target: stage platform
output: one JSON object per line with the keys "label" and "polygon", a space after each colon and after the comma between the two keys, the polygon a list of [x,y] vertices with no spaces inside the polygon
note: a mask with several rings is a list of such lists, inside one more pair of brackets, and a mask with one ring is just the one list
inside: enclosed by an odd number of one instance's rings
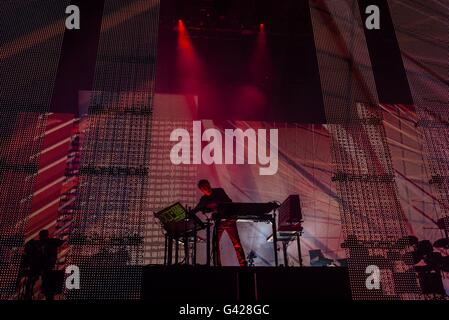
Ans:
{"label": "stage platform", "polygon": [[218,302],[241,301],[289,301],[313,299],[338,300],[351,300],[348,272],[347,268],[328,267],[233,267],[180,266],[148,266],[144,268],[142,292],[142,299],[165,301],[205,301]]}

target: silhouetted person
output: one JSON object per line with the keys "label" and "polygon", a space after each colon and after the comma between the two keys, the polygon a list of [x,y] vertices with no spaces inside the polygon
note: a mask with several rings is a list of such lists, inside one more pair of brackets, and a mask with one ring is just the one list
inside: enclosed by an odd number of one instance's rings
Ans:
{"label": "silhouetted person", "polygon": [[39,232],[39,240],[30,240],[25,245],[24,252],[23,265],[28,271],[28,281],[26,285],[26,291],[25,298],[30,299],[33,293],[32,291],[37,280],[42,276],[42,291],[46,297],[47,300],[53,300],[55,290],[52,279],[53,271],[56,265],[58,249],[63,243],[62,240],[55,238],[50,238],[48,230],[44,229]]}

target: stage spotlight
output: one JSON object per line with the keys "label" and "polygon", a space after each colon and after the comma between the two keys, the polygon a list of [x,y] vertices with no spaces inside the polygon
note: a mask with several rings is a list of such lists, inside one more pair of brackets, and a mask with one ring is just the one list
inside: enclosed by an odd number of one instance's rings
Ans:
{"label": "stage spotlight", "polygon": [[259,27],[259,31],[264,32],[265,31],[265,27],[264,23],[260,23]]}
{"label": "stage spotlight", "polygon": [[185,32],[185,26],[183,21],[181,20],[183,19],[178,19],[178,31],[182,33]]}

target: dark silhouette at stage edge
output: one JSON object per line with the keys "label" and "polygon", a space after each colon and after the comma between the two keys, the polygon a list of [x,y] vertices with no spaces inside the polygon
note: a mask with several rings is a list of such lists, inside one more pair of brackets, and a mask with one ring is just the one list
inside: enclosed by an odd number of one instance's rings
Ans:
{"label": "dark silhouette at stage edge", "polygon": [[22,258],[21,273],[18,277],[23,276],[27,277],[24,289],[23,298],[26,299],[32,299],[35,285],[40,277],[42,282],[41,289],[47,300],[53,300],[56,291],[55,284],[55,278],[57,275],[55,271],[56,261],[57,263],[58,248],[65,242],[62,240],[49,237],[49,232],[45,229],[39,232],[39,240],[32,239],[25,244],[23,257]]}

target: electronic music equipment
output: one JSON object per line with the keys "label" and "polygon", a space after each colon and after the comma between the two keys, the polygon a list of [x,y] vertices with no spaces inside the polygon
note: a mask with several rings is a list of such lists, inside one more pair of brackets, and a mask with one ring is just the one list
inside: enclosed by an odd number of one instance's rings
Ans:
{"label": "electronic music equipment", "polygon": [[285,267],[289,265],[287,251],[289,243],[296,240],[298,253],[299,265],[302,266],[302,257],[301,252],[300,237],[302,234],[303,229],[302,224],[302,214],[299,195],[289,195],[277,209],[277,221],[276,223],[277,227],[276,231],[273,231],[272,235],[267,238],[267,241],[275,240],[275,235],[277,240],[281,241],[283,246],[284,263]]}
{"label": "electronic music equipment", "polygon": [[217,212],[221,219],[236,219],[259,220],[262,218],[264,220],[267,218],[272,217],[271,212],[279,206],[276,202],[258,203],[247,203],[231,202],[226,203],[221,203],[218,205]]}
{"label": "electronic music equipment", "polygon": [[188,214],[187,210],[178,202],[166,208],[165,208],[154,214],[156,218],[160,220],[163,225],[165,225],[169,223],[182,221],[186,219]]}
{"label": "electronic music equipment", "polygon": [[[278,266],[276,223],[276,216],[274,210],[280,206],[276,202],[258,203],[250,203],[228,202],[218,204],[217,213],[214,217],[215,220],[214,233],[216,235],[221,220],[223,219],[227,220],[232,219],[240,219],[256,221],[262,221],[271,222],[274,235],[273,242],[273,246],[275,261],[275,265]],[[214,256],[218,251],[218,241],[214,241]]]}
{"label": "electronic music equipment", "polygon": [[278,211],[278,231],[300,231],[301,227],[302,215],[299,195],[289,195],[283,203],[279,206]]}
{"label": "electronic music equipment", "polygon": [[184,242],[185,260],[188,264],[189,256],[189,239],[193,237],[193,264],[196,264],[196,252],[197,232],[207,227],[209,232],[209,227],[200,220],[195,214],[191,214],[187,209],[178,202],[177,202],[153,214],[160,221],[165,232],[165,245],[164,264],[172,264],[173,245],[173,241],[175,245],[175,263],[178,263],[178,252],[179,242]]}

